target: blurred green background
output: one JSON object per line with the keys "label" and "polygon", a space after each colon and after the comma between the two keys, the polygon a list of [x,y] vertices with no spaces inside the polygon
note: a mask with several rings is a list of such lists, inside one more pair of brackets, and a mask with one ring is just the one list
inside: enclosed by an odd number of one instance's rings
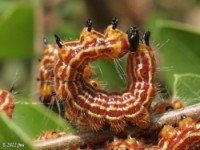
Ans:
{"label": "blurred green background", "polygon": [[[176,84],[174,87],[174,74],[182,74],[187,73],[200,74],[200,1],[198,0],[109,0],[38,0],[0,0],[0,88],[7,89],[14,85],[17,94],[15,95],[17,104],[13,118],[13,125],[5,127],[5,131],[13,130],[13,126],[17,126],[21,129],[21,133],[15,133],[17,135],[25,133],[28,138],[34,138],[47,129],[58,129],[71,130],[71,125],[66,125],[62,119],[59,119],[45,108],[37,103],[39,95],[38,90],[39,86],[36,80],[38,76],[39,65],[37,59],[42,57],[43,51],[43,39],[47,38],[50,43],[56,43],[53,36],[56,32],[64,40],[71,40],[78,39],[85,22],[88,18],[92,19],[96,30],[103,32],[107,25],[109,25],[113,16],[117,16],[120,20],[118,28],[125,31],[131,26],[137,26],[141,29],[141,33],[146,29],[150,30],[152,34],[151,40],[151,44],[154,49],[158,66],[155,81],[157,83],[161,99],[171,97],[175,92],[177,96]],[[127,81],[126,77],[122,74],[118,73],[119,64],[124,68],[126,64],[124,57],[119,63],[116,68],[113,62],[102,60],[95,62],[95,77],[102,83],[102,87],[111,91],[119,91],[125,88]],[[16,140],[14,137],[7,137],[0,134],[0,141],[5,141],[9,139]],[[2,118],[0,126],[8,120]],[[17,140],[25,142],[22,137]],[[186,84],[191,86],[188,80]],[[196,104],[200,100],[195,100]],[[200,97],[197,93],[197,98]],[[192,84],[199,82],[192,82]]]}

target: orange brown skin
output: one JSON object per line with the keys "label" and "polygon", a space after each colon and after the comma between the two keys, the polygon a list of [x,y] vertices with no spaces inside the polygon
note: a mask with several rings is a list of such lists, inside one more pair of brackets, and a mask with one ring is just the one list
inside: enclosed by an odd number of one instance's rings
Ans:
{"label": "orange brown skin", "polygon": [[105,147],[106,150],[132,150],[130,149],[136,150],[134,149],[141,150],[184,150],[199,149],[200,141],[200,127],[199,122],[194,121],[189,117],[185,118],[179,122],[179,126],[178,127],[174,127],[170,125],[165,125],[159,134],[160,137],[158,141],[159,141],[157,145],[151,145],[149,142],[148,144],[144,141],[138,140],[132,137],[128,137],[127,139],[119,139],[115,138],[112,142],[107,142],[107,143]]}
{"label": "orange brown skin", "polygon": [[84,81],[88,81],[92,78],[93,70],[92,66],[88,65],[84,68],[83,74],[83,78],[86,80]]}
{"label": "orange brown skin", "polygon": [[88,83],[96,89],[101,89],[101,85],[97,80],[91,79],[91,81],[90,79]]}
{"label": "orange brown skin", "polygon": [[0,111],[5,113],[9,118],[12,118],[13,112],[15,107],[14,103],[14,99],[13,98],[12,93],[9,92],[5,90],[0,90]]}
{"label": "orange brown skin", "polygon": [[[53,71],[55,65],[59,58],[58,55],[58,49],[59,49],[57,45],[47,44],[46,44],[44,52],[44,55],[40,63],[39,75],[40,83],[40,95],[42,99],[43,103],[44,102],[50,103],[53,99],[52,97],[53,97],[52,93],[55,92],[54,85],[54,75],[55,73]],[[87,82],[92,85],[94,84],[95,80],[92,79],[91,80],[93,71],[91,66],[89,65],[88,65],[84,68],[83,77],[85,80]],[[100,85],[97,80],[96,83],[98,89]],[[70,44],[69,45],[70,47]]]}
{"label": "orange brown skin", "polygon": [[182,101],[180,100],[182,99],[174,98],[169,102],[173,105],[173,107],[176,109],[184,108],[185,106],[184,102]]}
{"label": "orange brown skin", "polygon": [[[111,46],[110,41],[105,41],[105,37],[101,34],[93,30],[89,32],[88,33],[87,28],[83,29],[80,39],[80,40],[83,44],[82,48],[85,47],[83,48],[87,47],[87,49],[90,49],[91,45],[93,45],[91,53],[88,55],[87,53],[88,59],[86,56],[87,61],[81,61],[80,60],[81,64],[77,64],[75,60],[75,65],[70,65],[71,69],[68,71],[62,71],[65,73],[67,73],[72,72],[70,80],[73,80],[73,74],[75,74],[76,76],[74,79],[74,81],[78,81],[76,80],[79,79],[79,76],[77,77],[77,74],[82,70],[89,61],[93,61],[100,57],[100,56],[105,57],[103,56],[108,57],[109,55],[113,55]],[[68,102],[66,106],[67,106],[68,120],[70,117],[70,121],[73,117],[74,118],[73,120],[78,116],[80,115],[80,110],[79,110],[73,106],[72,102]],[[68,47],[67,46],[64,50],[62,49],[61,48],[61,52],[64,52],[65,51],[64,56],[68,58],[61,57],[62,60],[65,60],[65,64],[69,64],[70,57],[72,58],[74,55],[70,53],[69,47]],[[69,96],[69,100],[71,96],[66,92],[65,88],[63,88],[63,84],[61,82],[57,82],[58,88],[59,95],[64,98]],[[95,128],[101,128],[101,123],[99,126],[99,121],[98,119],[94,118],[91,118],[92,122],[94,122],[97,120],[97,125],[93,124],[91,125]],[[63,63],[61,62],[60,64],[58,63],[56,68],[62,68]],[[63,73],[62,73],[56,77],[58,78],[57,79],[61,78],[61,75],[64,77],[68,76],[67,75],[63,75]],[[92,87],[87,85],[87,88],[93,89]],[[71,52],[77,51],[78,54],[78,50],[76,47],[77,50],[72,50]],[[121,51],[118,55],[115,54],[115,56],[118,56],[121,55]],[[80,118],[77,122],[82,122],[82,118],[81,120]],[[106,43],[109,43],[109,47],[107,47]],[[99,50],[99,47],[103,47],[101,48]],[[84,121],[86,119],[84,118],[83,118]],[[76,71],[76,70],[80,70],[80,71]],[[69,116],[69,112],[71,112],[70,114]],[[66,49],[67,48],[68,48],[69,49],[65,50]],[[128,46],[127,44],[126,48]],[[127,48],[124,49],[127,50]],[[79,52],[81,50],[80,48]],[[68,55],[65,54],[69,53],[68,54]],[[126,37],[127,39],[127,34]],[[80,75],[81,77],[81,72]],[[69,78],[68,81],[69,83]]]}
{"label": "orange brown skin", "polygon": [[200,143],[200,130],[199,126],[195,121],[188,117],[187,117],[179,122],[179,127],[175,128],[169,125],[163,126],[165,127],[161,130],[160,135],[161,139],[159,141],[158,146],[159,146],[161,150],[163,149],[168,150],[188,150],[192,147],[198,146]]}
{"label": "orange brown skin", "polygon": [[177,99],[173,99],[171,100],[165,101],[157,103],[157,104],[152,107],[151,108],[151,113],[155,115],[155,114],[159,114],[163,113],[177,109],[184,108],[185,106],[183,102],[181,100]]}
{"label": "orange brown skin", "polygon": [[58,60],[58,46],[56,45],[47,44],[44,51],[44,55],[40,63],[39,75],[40,83],[40,95],[43,101],[46,102],[50,103],[52,100],[52,94],[55,90],[54,89],[54,74],[53,69],[57,60]]}
{"label": "orange brown skin", "polygon": [[59,131],[47,130],[49,131],[46,131],[38,137],[35,141],[40,141],[52,139],[55,139],[62,136],[67,134],[67,133]]}
{"label": "orange brown skin", "polygon": [[151,108],[151,113],[154,114],[159,114],[164,113],[169,111],[174,110],[174,108],[172,104],[171,105],[170,101],[163,101],[165,102],[160,102],[155,105]]}
{"label": "orange brown skin", "polygon": [[93,71],[92,66],[88,65],[84,68],[83,73],[83,77],[85,81],[96,89],[100,89],[101,87],[100,82],[96,81],[98,80],[92,79],[92,77]]}
{"label": "orange brown skin", "polygon": [[[89,130],[99,130],[107,123],[110,125],[111,129],[117,132],[122,131],[126,126],[128,120],[142,128],[147,128],[150,123],[150,117],[148,108],[156,94],[156,88],[153,82],[153,78],[156,68],[154,56],[151,48],[148,43],[149,35],[145,33],[142,41],[139,41],[139,35],[138,30],[134,29],[130,31],[129,36],[123,32],[117,29],[113,29],[112,25],[105,30],[107,32],[103,35],[88,27],[85,27],[82,32],[78,42],[74,41],[75,46],[79,41],[80,45],[72,47],[65,43],[58,41],[60,45],[59,55],[60,59],[56,64],[55,69],[56,93],[61,99],[65,98],[66,106],[66,116],[69,120],[76,121],[80,128],[83,128]],[[108,93],[105,91],[96,89],[86,82],[84,80],[83,75],[83,71],[86,65],[90,62],[92,62],[101,57],[112,60],[117,59],[126,54],[127,52],[128,54],[127,72],[129,79],[128,89],[121,93]],[[135,41],[134,36],[138,36]],[[129,44],[129,39],[133,43]],[[133,46],[136,42],[137,46]],[[132,52],[129,52],[130,48]]]}
{"label": "orange brown skin", "polygon": [[106,150],[142,150],[146,147],[148,146],[142,141],[137,140],[136,138],[129,137],[125,139],[123,139],[113,138],[115,139],[111,142],[106,142],[105,149]]}

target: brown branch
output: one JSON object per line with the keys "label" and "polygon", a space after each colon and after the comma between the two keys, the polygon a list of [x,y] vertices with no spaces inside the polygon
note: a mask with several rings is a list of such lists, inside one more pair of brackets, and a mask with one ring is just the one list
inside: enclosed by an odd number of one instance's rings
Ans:
{"label": "brown branch", "polygon": [[[85,132],[74,134],[70,134],[60,137],[56,139],[52,139],[47,141],[40,141],[34,142],[34,146],[40,149],[45,150],[57,150],[61,149],[65,147],[66,148],[70,147],[84,143],[88,143],[92,142],[92,143],[104,141],[106,139],[116,134],[114,132],[109,130],[104,130],[106,131],[96,132]],[[178,123],[181,118],[182,115],[186,115],[194,119],[199,119],[200,111],[200,104],[196,104],[185,108],[169,112],[162,114],[156,115],[152,117],[151,125],[149,130],[153,130],[161,128],[164,124],[174,124]],[[126,129],[127,132],[131,130],[132,131],[137,128],[135,128],[131,127]]]}

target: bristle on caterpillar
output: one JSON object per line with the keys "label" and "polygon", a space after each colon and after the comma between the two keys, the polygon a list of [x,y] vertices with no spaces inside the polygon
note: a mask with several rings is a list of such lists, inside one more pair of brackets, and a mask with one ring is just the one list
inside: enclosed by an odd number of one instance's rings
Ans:
{"label": "bristle on caterpillar", "polygon": [[[39,78],[37,79],[40,83],[40,94],[42,102],[46,103],[50,103],[54,100],[56,100],[52,97],[56,96],[54,84],[54,71],[53,71],[55,64],[58,60],[59,59],[58,52],[58,47],[59,46],[50,44],[47,42],[45,42],[45,46],[44,55],[40,61]],[[87,65],[84,69],[83,73],[83,77],[85,81],[96,88],[100,88],[100,83],[96,80],[92,79],[93,70],[91,65]],[[70,47],[70,44],[69,45]]]}
{"label": "bristle on caterpillar", "polygon": [[11,92],[4,90],[0,90],[0,111],[5,113],[8,117],[12,118],[13,112],[15,107],[14,102],[14,100]]}
{"label": "bristle on caterpillar", "polygon": [[158,146],[160,149],[173,150],[188,150],[192,148],[195,149],[195,147],[198,147],[199,149],[200,143],[200,132],[199,123],[198,123],[189,117],[187,117],[185,118],[179,122],[179,126],[177,127],[173,127],[170,125],[168,125],[164,126],[160,133],[160,139],[158,145]]}
{"label": "bristle on caterpillar", "polygon": [[[65,42],[59,40],[59,43],[62,43],[62,47],[59,48],[59,59],[56,63],[54,70],[55,88],[56,93],[59,98],[64,100],[66,104],[66,117],[70,120],[76,121],[81,128],[85,128],[89,130],[100,130],[105,124],[109,124],[113,131],[122,131],[127,124],[127,121],[134,123],[142,128],[148,128],[150,121],[150,116],[148,108],[156,94],[156,88],[153,82],[153,78],[156,68],[154,56],[148,41],[150,33],[146,31],[140,41],[139,36],[138,28],[131,28],[127,34],[121,31],[116,28],[114,22],[106,29],[104,35],[94,30],[91,25],[86,26],[81,33],[80,40]],[[121,93],[109,93],[100,89],[96,89],[85,81],[83,74],[85,67],[91,62],[95,61],[99,58],[103,58],[112,60],[117,59],[123,56],[128,53],[127,66],[127,73],[129,80],[127,89]]]}

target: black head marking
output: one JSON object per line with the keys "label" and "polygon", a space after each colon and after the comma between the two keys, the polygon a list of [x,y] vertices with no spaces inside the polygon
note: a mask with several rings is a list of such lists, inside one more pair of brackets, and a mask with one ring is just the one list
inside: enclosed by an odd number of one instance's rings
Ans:
{"label": "black head marking", "polygon": [[139,43],[139,32],[137,28],[136,27],[132,27],[127,31],[128,35],[128,39],[130,44],[130,51],[133,52],[137,50]]}
{"label": "black head marking", "polygon": [[116,16],[112,19],[111,26],[112,24],[112,29],[116,29],[116,28],[118,24],[119,20]]}
{"label": "black head marking", "polygon": [[60,49],[61,47],[62,49],[63,44],[62,46],[60,38],[56,33],[54,36],[56,40],[56,42]]}
{"label": "black head marking", "polygon": [[142,42],[147,45],[149,45],[150,31],[145,31],[142,38]]}
{"label": "black head marking", "polygon": [[44,37],[43,42],[46,46],[48,43],[49,43],[47,39],[45,38]]}
{"label": "black head marking", "polygon": [[182,116],[181,114],[181,120],[185,119],[187,117],[184,113]]}
{"label": "black head marking", "polygon": [[36,77],[36,81],[40,81],[42,80],[38,77],[37,79]]}
{"label": "black head marking", "polygon": [[92,20],[90,19],[89,18],[86,22],[86,27],[88,28],[88,32],[90,32],[92,29]]}

